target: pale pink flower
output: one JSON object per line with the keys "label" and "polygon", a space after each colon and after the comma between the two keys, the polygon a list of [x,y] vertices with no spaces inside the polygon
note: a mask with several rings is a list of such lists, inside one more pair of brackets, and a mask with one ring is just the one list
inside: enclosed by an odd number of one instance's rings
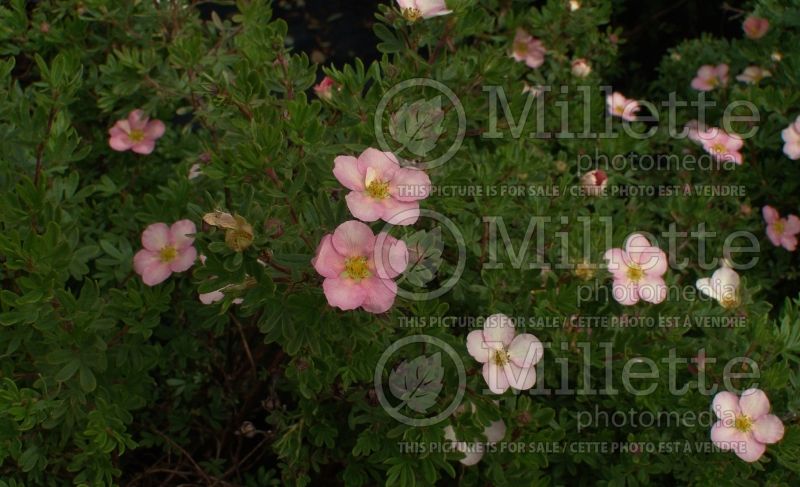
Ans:
{"label": "pale pink flower", "polygon": [[133,264],[135,272],[141,276],[144,283],[149,286],[154,286],[164,281],[174,272],[183,272],[191,268],[197,257],[197,251],[193,245],[196,228],[195,224],[189,220],[180,220],[168,226],[164,223],[155,223],[148,226],[141,235],[141,243],[144,248],[135,254]]}
{"label": "pale pink flower", "polygon": [[597,196],[604,195],[605,193],[608,182],[608,177],[605,171],[598,169],[584,173],[581,179],[581,186],[586,194],[592,196]]}
{"label": "pale pink flower", "polygon": [[749,66],[739,75],[735,76],[737,80],[748,84],[757,84],[763,79],[767,77],[771,77],[771,73],[767,70],[765,70],[757,66]]}
{"label": "pale pink flower", "polygon": [[523,87],[522,94],[530,93],[534,97],[538,97],[544,92],[543,87],[536,85],[530,85],[523,81]]}
{"label": "pale pink flower", "polygon": [[740,165],[743,163],[743,157],[740,150],[743,146],[743,140],[737,134],[730,134],[720,129],[711,129],[700,133],[701,142],[705,151],[712,155],[717,160],[721,162],[730,161]]}
{"label": "pale pink flower", "polygon": [[312,260],[312,264],[317,272],[324,277],[323,290],[329,305],[345,310],[351,310],[361,307],[370,313],[382,313],[392,308],[397,292],[397,284],[392,280],[406,269],[408,262],[408,251],[404,242],[384,233],[375,236],[370,228],[362,222],[352,220],[340,224],[334,232],[323,237]]}
{"label": "pale pink flower", "polygon": [[699,91],[710,91],[718,87],[725,87],[728,83],[728,78],[729,66],[726,64],[721,64],[717,65],[704,65],[699,68],[696,76],[691,83],[691,87]]}
{"label": "pale pink flower", "polygon": [[781,134],[784,142],[783,151],[790,159],[795,160],[800,159],[800,116],[798,116],[796,120],[783,130]]}
{"label": "pale pink flower", "polygon": [[363,221],[372,222],[381,219],[392,224],[401,225],[409,225],[415,223],[419,216],[419,200],[426,199],[430,192],[431,181],[425,172],[416,168],[401,167],[395,155],[389,152],[382,152],[373,148],[368,148],[357,157],[349,156],[339,156],[335,158],[333,173],[339,182],[351,191],[346,197],[347,206],[355,217]]}
{"label": "pale pink flower", "polygon": [[467,349],[470,355],[483,365],[482,374],[490,390],[496,394],[502,394],[510,387],[516,390],[528,390],[535,384],[536,378],[535,366],[543,356],[543,346],[536,336],[525,333],[515,336],[515,328],[511,319],[502,314],[495,314],[487,317],[483,330],[476,330],[469,333],[467,337]]}
{"label": "pale pink flower", "polygon": [[195,163],[190,167],[188,175],[188,179],[194,179],[202,175],[203,174],[202,169],[202,165],[199,163]]}
{"label": "pale pink flower", "polygon": [[750,14],[743,23],[743,29],[747,37],[751,39],[760,39],[768,32],[770,25],[768,20]]}
{"label": "pale pink flower", "polygon": [[704,125],[701,125],[698,120],[691,120],[685,124],[685,128],[688,138],[694,142],[702,145],[705,135],[711,135]]}
{"label": "pale pink flower", "polygon": [[627,121],[636,121],[636,115],[640,109],[638,101],[632,99],[628,99],[619,92],[615,92],[610,95],[608,95],[606,101],[609,114],[619,117]]}
{"label": "pale pink flower", "polygon": [[574,76],[581,78],[588,76],[592,71],[591,67],[587,60],[582,58],[572,60],[571,71]]}
{"label": "pale pink flower", "polygon": [[334,80],[328,76],[325,76],[318,84],[313,87],[314,92],[319,98],[324,100],[329,101],[333,98],[333,89],[336,84]]}
{"label": "pale pink flower", "polygon": [[134,152],[141,154],[150,154],[154,149],[156,140],[163,136],[165,130],[165,126],[163,122],[159,120],[149,120],[141,109],[131,111],[126,120],[119,120],[115,124],[109,131],[109,145],[113,150],[120,151],[132,150]]}
{"label": "pale pink flower", "polygon": [[533,37],[524,30],[520,28],[516,31],[512,46],[512,56],[516,61],[523,62],[530,68],[538,68],[543,64],[546,50],[541,41]]}
{"label": "pale pink flower", "polygon": [[720,305],[727,309],[734,308],[738,306],[740,302],[739,292],[740,282],[740,276],[731,268],[723,265],[713,273],[710,278],[701,278],[696,281],[696,287],[704,294],[718,301]]}
{"label": "pale pink flower", "polygon": [[444,435],[446,440],[450,441],[453,449],[465,454],[464,458],[459,460],[463,465],[468,466],[477,464],[481,459],[488,448],[487,444],[492,444],[501,441],[505,436],[507,427],[502,420],[497,420],[492,422],[488,427],[484,428],[483,435],[488,439],[486,443],[473,442],[469,443],[457,440],[454,429],[451,425],[446,426],[444,430]]}
{"label": "pale pink flower", "polygon": [[452,11],[447,9],[445,0],[396,0],[404,17],[410,21],[415,21],[421,18],[426,19],[433,17],[445,15],[452,13]]}
{"label": "pale pink flower", "polygon": [[615,248],[606,251],[603,258],[608,261],[608,268],[613,276],[613,284],[612,289],[614,298],[623,305],[632,305],[637,303],[640,299],[655,304],[663,302],[667,295],[667,288],[663,276],[667,270],[668,262],[665,254],[658,246],[653,246],[645,236],[637,233],[629,236],[626,242],[625,249]]}
{"label": "pale pink flower", "polygon": [[[205,293],[199,293],[198,297],[201,302],[206,305],[212,304],[217,302],[223,300],[225,296],[224,291],[233,285],[228,285],[218,290]],[[231,302],[237,305],[243,303],[243,298],[236,298]]]}
{"label": "pale pink flower", "polygon": [[781,246],[790,251],[796,250],[798,241],[797,234],[800,233],[800,219],[795,215],[790,215],[786,218],[781,218],[779,212],[773,207],[767,205],[762,208],[762,214],[767,226],[766,232],[768,237],[772,244],[779,247]]}
{"label": "pale pink flower", "polygon": [[763,390],[752,388],[743,392],[740,398],[730,392],[724,391],[717,394],[713,400],[712,407],[718,419],[711,429],[710,436],[713,443],[719,448],[726,451],[733,450],[738,457],[747,462],[756,462],[765,452],[767,444],[775,444],[784,437],[784,426],[780,418],[770,413],[770,402]]}

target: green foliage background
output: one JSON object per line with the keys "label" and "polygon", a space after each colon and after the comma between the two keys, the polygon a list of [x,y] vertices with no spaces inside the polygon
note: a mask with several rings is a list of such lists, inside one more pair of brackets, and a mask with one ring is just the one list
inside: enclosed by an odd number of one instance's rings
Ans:
{"label": "green foliage background", "polygon": [[[433,301],[400,300],[385,316],[328,308],[318,278],[309,263],[319,239],[349,217],[342,188],[331,174],[333,157],[376,146],[372,117],[384,92],[405,79],[428,76],[455,91],[468,115],[467,137],[452,161],[429,172],[435,185],[576,185],[579,154],[668,154],[701,151],[689,141],[673,141],[661,127],[651,139],[544,139],[507,136],[496,140],[480,136],[490,124],[485,86],[503,86],[514,115],[524,108],[523,83],[570,87],[569,93],[549,92],[544,114],[547,129],[559,131],[562,99],[579,121],[586,106],[576,86],[591,85],[591,123],[603,128],[605,101],[599,86],[615,71],[617,46],[609,40],[611,1],[584,1],[581,9],[571,13],[564,2],[447,1],[456,14],[410,25],[390,6],[380,6],[375,32],[383,56],[379,62],[322,68],[342,87],[328,104],[310,95],[319,67],[285,48],[286,24],[273,18],[268,2],[240,0],[234,17],[201,19],[196,2],[84,0],[28,2],[13,0],[0,7],[0,409],[0,486],[156,485],[165,479],[208,485],[427,485],[442,481],[467,485],[646,484],[798,485],[800,326],[797,295],[797,254],[773,248],[766,239],[758,207],[770,203],[786,214],[800,209],[800,168],[782,154],[780,133],[800,112],[799,1],[762,0],[753,9],[771,21],[772,31],[760,42],[704,38],[683,43],[664,59],[649,92],[625,95],[656,102],[675,90],[684,100],[692,95],[689,83],[700,64],[729,62],[732,76],[756,62],[774,73],[758,87],[735,83],[712,98],[753,101],[763,114],[756,137],[745,142],[745,165],[732,171],[641,171],[631,167],[610,173],[610,184],[734,184],[747,186],[746,198],[678,197],[536,198],[430,197],[421,204],[456,221],[468,248],[465,273],[452,291]],[[746,464],[730,453],[658,455],[538,454],[489,453],[476,468],[461,467],[458,453],[400,454],[397,441],[442,441],[445,424],[416,429],[396,422],[377,404],[371,382],[376,362],[390,343],[421,331],[401,326],[403,317],[484,316],[498,312],[514,316],[746,316],[746,328],[592,329],[548,328],[532,332],[552,345],[543,359],[550,365],[565,358],[575,378],[586,356],[575,342],[590,342],[592,375],[602,378],[606,366],[600,342],[613,342],[615,377],[630,357],[695,356],[701,347],[721,363],[745,354],[762,366],[760,385],[787,426],[786,436],[757,464]],[[600,264],[605,238],[601,217],[612,216],[615,246],[633,231],[664,232],[671,222],[688,232],[704,222],[721,236],[743,229],[761,237],[760,265],[743,273],[745,305],[730,312],[711,302],[672,299],[660,305],[625,308],[606,298],[578,306],[579,279],[569,271],[485,270],[484,215],[502,216],[517,246],[533,214],[553,217],[544,261],[559,262],[555,231],[570,233],[570,255],[581,256],[579,216],[591,220],[592,261]],[[477,439],[484,426],[501,417],[508,425],[508,441],[708,441],[707,428],[603,428],[577,433],[576,410],[707,411],[711,398],[696,391],[673,397],[664,384],[649,396],[505,396],[496,404],[491,396],[468,392],[466,400],[476,408],[451,419],[460,440]],[[130,266],[143,229],[150,223],[188,218],[198,223],[213,208],[239,213],[255,226],[255,242],[241,254],[228,249],[222,232],[205,226],[196,238],[206,262],[151,289],[143,285]],[[113,152],[107,145],[107,128],[136,107],[166,122],[168,130],[151,156]],[[550,48],[543,68],[531,70],[506,55],[517,26],[527,28]],[[468,391],[481,391],[484,382],[465,346],[466,329],[424,328],[459,351],[468,369]],[[691,285],[709,272],[698,268],[695,240],[679,248],[691,265],[667,273],[668,284]],[[255,284],[215,305],[201,306],[196,294],[247,281],[249,275]],[[570,75],[571,59],[589,58],[594,72],[584,81]],[[555,389],[560,382],[559,369],[551,366],[538,380]],[[442,272],[450,271],[457,257],[446,247]],[[721,256],[722,238],[712,239],[708,255]],[[189,167],[201,163],[204,176],[188,180]],[[445,117],[445,135],[456,132],[456,120]],[[240,430],[246,420],[258,429],[252,438]],[[607,275],[600,273],[597,287],[608,288]],[[695,116],[679,111],[679,126]],[[775,50],[784,54],[780,63],[769,60]],[[678,378],[689,382],[697,380],[686,370]],[[445,399],[456,393],[446,380]]]}

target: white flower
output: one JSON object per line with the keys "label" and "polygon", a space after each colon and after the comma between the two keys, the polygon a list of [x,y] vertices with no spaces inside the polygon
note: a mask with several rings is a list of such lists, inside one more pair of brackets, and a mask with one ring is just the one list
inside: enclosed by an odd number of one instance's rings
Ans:
{"label": "white flower", "polygon": [[[486,449],[486,443],[481,443],[475,442],[473,443],[461,442],[456,439],[455,432],[452,426],[448,425],[444,431],[446,440],[451,441],[454,449],[465,454],[465,458],[458,460],[463,464],[469,466],[474,465],[480,461]],[[495,443],[500,441],[504,438],[506,431],[506,426],[502,419],[491,423],[483,432],[489,443]]]}
{"label": "white flower", "polygon": [[765,70],[757,66],[749,66],[741,74],[736,77],[737,80],[748,84],[758,84],[762,79],[767,77],[771,77],[771,73],[767,70]]}
{"label": "white flower", "polygon": [[696,287],[704,294],[716,300],[725,308],[729,309],[738,306],[740,301],[739,296],[740,277],[733,269],[723,266],[715,271],[710,278],[702,278],[697,280]]}

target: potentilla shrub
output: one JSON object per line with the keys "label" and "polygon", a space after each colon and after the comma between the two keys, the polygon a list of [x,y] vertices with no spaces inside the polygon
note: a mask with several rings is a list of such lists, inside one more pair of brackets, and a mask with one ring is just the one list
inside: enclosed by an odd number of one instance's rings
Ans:
{"label": "potentilla shrub", "polygon": [[795,485],[800,471],[800,430],[797,423],[800,346],[797,275],[800,135],[799,2],[763,0],[742,11],[720,11],[742,23],[741,38],[689,40],[666,55],[646,94],[611,85],[625,33],[610,23],[612,1],[550,1],[534,6],[520,2],[411,0],[377,6],[374,29],[381,61],[320,67],[289,47],[287,27],[264,1],[240,1],[217,12],[198,2],[11,1],[0,7],[0,226],[0,365],[0,485],[566,485]]}

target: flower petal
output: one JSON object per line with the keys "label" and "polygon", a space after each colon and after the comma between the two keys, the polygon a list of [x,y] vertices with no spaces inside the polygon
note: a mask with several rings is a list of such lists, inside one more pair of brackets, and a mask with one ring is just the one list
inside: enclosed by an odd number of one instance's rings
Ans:
{"label": "flower petal", "polygon": [[756,440],[762,443],[771,444],[778,442],[783,438],[785,429],[783,423],[777,416],[770,414],[766,414],[755,421],[752,426],[752,432]]}
{"label": "flower petal", "polygon": [[389,152],[383,152],[373,148],[367,148],[358,158],[357,163],[359,172],[366,175],[368,168],[373,168],[376,178],[382,181],[391,181],[395,173],[399,168],[399,164],[395,155]]}
{"label": "flower petal", "polygon": [[485,322],[483,331],[484,341],[493,348],[506,347],[510,345],[515,335],[515,329],[512,320],[503,314],[495,314],[488,317]]}
{"label": "flower petal", "polygon": [[354,217],[366,222],[372,222],[380,219],[384,212],[384,208],[381,201],[374,199],[362,192],[352,191],[346,195],[345,199],[349,210]]}
{"label": "flower petal", "polygon": [[415,201],[403,202],[390,197],[382,201],[383,209],[381,218],[388,223],[395,225],[413,225],[418,219],[420,214],[419,203]]}
{"label": "flower petal", "polygon": [[775,223],[780,217],[779,213],[773,206],[765,205],[762,209],[762,214],[764,219],[767,224]]}
{"label": "flower petal", "polygon": [[345,269],[345,258],[340,255],[335,249],[332,244],[332,234],[326,234],[323,238],[317,248],[315,257],[311,261],[312,265],[319,274],[328,278],[337,278]]}
{"label": "flower petal", "polygon": [[733,393],[726,391],[722,391],[715,395],[712,404],[712,408],[718,419],[725,421],[727,426],[733,426],[733,421],[741,412],[739,404],[739,398]]}
{"label": "flower petal", "polygon": [[431,188],[431,182],[427,174],[422,170],[411,168],[401,168],[396,171],[389,187],[390,195],[394,198],[400,201],[416,201],[424,199],[429,196]]}
{"label": "flower petal", "polygon": [[503,394],[509,387],[509,383],[505,372],[503,368],[499,366],[493,361],[489,361],[482,366],[482,374],[491,392],[497,394]]}
{"label": "flower petal", "polygon": [[533,387],[537,378],[535,367],[522,368],[512,362],[508,362],[503,368],[510,386],[511,387],[516,390],[527,390]]}
{"label": "flower petal", "polygon": [[760,389],[751,388],[744,391],[739,400],[739,405],[743,414],[745,414],[753,420],[756,420],[769,413],[770,407],[770,403],[766,394]]}
{"label": "flower petal", "polygon": [[195,247],[192,246],[179,250],[178,256],[169,263],[169,267],[172,272],[183,272],[192,267],[197,257],[197,252]]}
{"label": "flower petal", "polygon": [[372,231],[366,224],[354,220],[350,220],[339,225],[333,233],[331,242],[335,250],[343,257],[366,257],[371,256],[374,247],[375,237]]}
{"label": "flower petal", "polygon": [[374,277],[365,278],[361,283],[361,287],[365,290],[366,294],[362,307],[367,311],[373,313],[383,313],[389,310],[394,303],[397,292],[397,284],[393,281],[389,279],[382,279]]}
{"label": "flower petal", "polygon": [[640,298],[637,285],[626,278],[621,279],[614,279],[612,286],[612,295],[616,301],[623,305],[628,306],[636,304]]}
{"label": "flower petal", "polygon": [[725,422],[721,421],[717,421],[712,427],[710,434],[712,442],[719,448],[726,451],[730,450],[735,447],[735,444],[744,441],[744,434],[742,433],[732,426],[726,426]]}
{"label": "flower petal", "polygon": [[467,336],[467,352],[480,363],[485,363],[489,361],[492,349],[484,342],[483,330],[473,330]]}
{"label": "flower petal", "polygon": [[385,232],[381,232],[376,238],[373,253],[373,260],[376,272],[379,278],[386,279],[392,279],[396,277],[407,269],[409,257],[408,250],[404,241],[399,240]]}
{"label": "flower petal", "polygon": [[666,299],[668,291],[667,287],[663,278],[645,275],[638,284],[638,294],[641,299],[652,304],[657,304],[662,302]]}
{"label": "flower petal", "polygon": [[765,444],[758,441],[754,438],[752,434],[745,434],[743,440],[734,451],[738,457],[747,462],[752,463],[758,461],[765,452],[766,448]]}
{"label": "flower petal", "polygon": [[531,367],[540,361],[543,356],[543,345],[537,337],[531,334],[525,333],[515,336],[507,349],[509,355],[510,361],[520,368],[527,368]]}
{"label": "flower petal", "polygon": [[151,140],[155,140],[161,138],[165,132],[166,127],[164,123],[160,120],[150,120],[147,124],[144,130],[145,137]]}
{"label": "flower petal", "polygon": [[141,242],[144,248],[148,250],[158,252],[170,243],[170,228],[164,223],[159,222],[149,225],[143,232],[141,238]]}
{"label": "flower petal", "polygon": [[333,307],[337,307],[343,310],[352,310],[361,306],[366,298],[366,291],[359,285],[350,279],[332,278],[326,278],[323,282],[323,290],[329,305]]}
{"label": "flower petal", "polygon": [[155,142],[152,140],[148,140],[146,139],[131,146],[131,150],[136,153],[144,155],[148,155],[153,151],[155,147]]}
{"label": "flower petal", "polygon": [[359,171],[356,157],[349,156],[339,156],[334,159],[334,164],[333,173],[337,180],[345,187],[351,190],[360,192],[365,190],[364,182],[365,174]]}
{"label": "flower petal", "polygon": [[196,225],[191,220],[183,219],[172,224],[170,228],[170,243],[178,250],[184,249],[193,245],[194,241],[194,234],[197,233]]}

